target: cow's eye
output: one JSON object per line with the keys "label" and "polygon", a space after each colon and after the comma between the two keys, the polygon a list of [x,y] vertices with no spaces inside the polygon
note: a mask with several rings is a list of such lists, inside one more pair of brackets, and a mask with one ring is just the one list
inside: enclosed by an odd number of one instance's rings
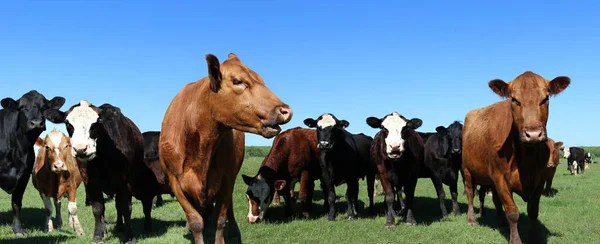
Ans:
{"label": "cow's eye", "polygon": [[540,105],[543,105],[547,103],[549,99],[549,96],[546,96],[540,103]]}
{"label": "cow's eye", "polygon": [[516,98],[512,97],[512,101],[515,105],[520,106],[521,104]]}
{"label": "cow's eye", "polygon": [[50,150],[50,147],[46,145],[45,148],[46,150]]}

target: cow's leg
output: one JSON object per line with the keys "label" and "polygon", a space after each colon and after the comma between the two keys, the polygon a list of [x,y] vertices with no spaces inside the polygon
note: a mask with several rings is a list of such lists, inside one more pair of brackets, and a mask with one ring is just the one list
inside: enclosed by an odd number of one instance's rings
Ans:
{"label": "cow's leg", "polygon": [[239,227],[235,218],[232,200],[232,198],[230,198],[228,205],[229,207],[227,213],[227,218],[228,222],[227,224],[228,232],[228,236],[233,239],[238,239],[240,244],[241,242],[241,233],[239,229]]}
{"label": "cow's leg", "polygon": [[123,232],[124,226],[123,220],[123,216],[122,209],[117,206],[119,205],[116,205],[116,207],[117,217],[115,226],[114,230],[117,232]]}
{"label": "cow's leg", "polygon": [[203,244],[204,242],[203,236],[204,226],[204,221],[203,217],[193,205],[186,197],[183,191],[183,186],[185,186],[186,192],[198,193],[201,191],[201,187],[197,184],[185,184],[185,182],[195,182],[197,178],[193,172],[194,171],[190,171],[181,177],[181,184],[175,176],[169,175],[169,180],[172,191],[178,201],[183,209],[185,213],[187,221],[185,229],[191,231],[194,239],[195,244]]}
{"label": "cow's leg", "polygon": [[40,195],[43,201],[46,215],[47,219],[46,217],[47,231],[49,232],[53,232],[54,229],[51,215],[52,215],[53,210],[52,203],[50,197],[43,195],[45,194],[40,193]]}
{"label": "cow's leg", "polygon": [[61,208],[61,202],[60,198],[54,198],[54,204],[56,211],[55,224],[56,228],[61,228],[62,226]]}
{"label": "cow's leg", "polygon": [[395,227],[395,214],[394,207],[395,193],[390,181],[385,173],[381,173],[382,169],[380,172],[380,182],[384,190],[385,196],[385,203],[387,207],[386,216],[386,227],[391,228],[391,227]]}
{"label": "cow's leg", "polygon": [[448,215],[447,210],[445,204],[445,192],[443,188],[442,181],[442,180],[438,173],[434,171],[431,171],[432,175],[431,179],[435,189],[438,197],[439,205],[441,212],[442,218],[446,217]]}
{"label": "cow's leg", "polygon": [[472,180],[471,175],[469,170],[463,167],[463,173],[464,181],[466,192],[468,205],[467,216],[467,223],[471,225],[476,224],[477,224],[475,217],[474,208],[473,209],[474,188],[475,186]]}
{"label": "cow's leg", "polygon": [[153,196],[147,196],[149,197],[145,197],[141,200],[144,214],[144,231],[149,232],[152,230],[152,220],[151,215],[153,200],[157,197]]}
{"label": "cow's leg", "polygon": [[414,192],[416,187],[417,181],[417,176],[412,174],[406,183],[405,187],[406,203],[406,223],[409,225],[415,225],[416,221],[414,217]]}
{"label": "cow's leg", "polygon": [[95,220],[95,227],[93,241],[99,243],[103,243],[104,235],[106,231],[105,221],[104,220],[105,204],[104,200],[103,195],[99,188],[95,188],[91,183],[88,187],[88,195],[91,201],[92,209]]}
{"label": "cow's leg", "polygon": [[348,205],[347,210],[348,219],[352,220],[356,218],[357,213],[355,205],[356,205],[357,201],[358,191],[359,191],[358,186],[358,179],[347,180],[347,184],[346,199]]}
{"label": "cow's leg", "polygon": [[544,195],[549,196],[552,194],[552,190],[551,189],[553,181],[553,177],[554,177],[556,171],[556,167],[553,168],[549,170],[551,170],[550,176],[549,174],[548,178],[545,182],[545,188]]}
{"label": "cow's leg", "polygon": [[77,189],[74,187],[68,191],[68,201],[69,223],[69,227],[73,228],[77,235],[80,236],[84,235],[84,232],[77,216],[76,192],[76,191]]}
{"label": "cow's leg", "polygon": [[396,188],[395,197],[398,198],[394,200],[397,201],[393,204],[397,205],[398,204],[400,205],[400,209],[401,210],[397,211],[399,216],[405,216],[406,214],[406,205],[403,196],[404,188],[405,187],[401,185]]}
{"label": "cow's leg", "polygon": [[295,203],[298,197],[296,196],[294,192],[296,183],[300,180],[297,178],[293,178],[290,182],[289,186],[288,186],[291,199],[292,203]]}
{"label": "cow's leg", "polygon": [[23,236],[27,234],[22,228],[21,217],[20,218],[21,213],[22,203],[23,196],[31,175],[31,171],[25,172],[23,176],[18,180],[17,185],[11,196],[11,204],[13,212],[13,221],[12,225],[13,233],[17,236]]}
{"label": "cow's leg", "polygon": [[[229,208],[232,206],[232,189],[222,189],[225,187],[222,187],[221,190],[223,192],[219,192],[216,197],[215,209],[217,210],[217,222],[216,231],[215,244],[225,244],[224,235],[224,230],[228,217]],[[289,196],[289,191],[285,194]]]}
{"label": "cow's leg", "polygon": [[455,216],[457,216],[461,214],[459,205],[457,200],[458,192],[457,188],[458,180],[459,179],[454,179],[451,183],[449,187],[450,189],[452,200],[452,210]]}
{"label": "cow's leg", "polygon": [[377,179],[374,181],[374,189],[373,196],[375,197],[377,194],[377,188],[379,185]]}
{"label": "cow's leg", "polygon": [[285,208],[285,212],[287,218],[292,217],[293,214],[292,207],[293,200],[290,193],[289,187],[286,183],[286,186],[283,187],[282,191],[285,203],[286,203]]}
{"label": "cow's leg", "polygon": [[300,187],[298,197],[302,205],[303,210],[302,215],[307,218],[309,217],[309,214],[312,210],[312,203],[315,185],[310,174],[309,170],[305,170],[301,173],[300,182]]}
{"label": "cow's leg", "polygon": [[532,198],[528,201],[527,206],[527,213],[530,220],[531,225],[531,229],[529,237],[529,243],[540,243],[540,237],[539,226],[540,224],[538,219],[539,209],[539,204],[543,187],[543,183],[537,186]]}
{"label": "cow's leg", "polygon": [[324,181],[322,177],[320,180],[321,193],[322,192],[324,202],[323,207],[323,211],[328,213],[329,209],[329,205],[328,198],[329,194],[327,185]]}
{"label": "cow's leg", "polygon": [[510,189],[507,183],[503,177],[503,175],[499,175],[499,177],[494,177],[494,186],[496,189],[495,195],[497,195],[504,206],[506,218],[509,224],[510,232],[510,243],[513,244],[518,243],[522,243],[519,235],[517,226],[519,217],[519,212],[518,208],[514,202]]}
{"label": "cow's leg", "polygon": [[[120,189],[120,191],[116,193],[116,196],[114,196],[117,209],[122,215],[124,231],[123,239],[125,243],[136,243],[136,239],[133,235],[131,224],[131,211],[132,207],[131,203],[132,197],[130,193],[125,189]],[[150,203],[151,205],[151,200]]]}
{"label": "cow's leg", "polygon": [[484,216],[484,202],[485,204],[486,191],[487,187],[485,186],[480,186],[478,193],[479,197],[480,205],[479,212],[480,216]]}
{"label": "cow's leg", "polygon": [[375,191],[375,174],[372,173],[368,173],[367,176],[367,190],[369,198],[369,212],[370,214],[374,214],[374,198],[376,194]]}

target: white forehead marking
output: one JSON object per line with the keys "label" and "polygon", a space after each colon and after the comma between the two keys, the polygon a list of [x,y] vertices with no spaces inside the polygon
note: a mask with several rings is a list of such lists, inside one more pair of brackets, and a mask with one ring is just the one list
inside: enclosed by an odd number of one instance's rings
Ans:
{"label": "white forehead marking", "polygon": [[328,127],[330,126],[334,126],[336,123],[335,119],[329,114],[326,114],[322,115],[320,120],[318,121],[317,122],[317,126],[321,127],[322,128]]}
{"label": "white forehead marking", "polygon": [[90,106],[90,105],[86,100],[82,100],[81,102],[80,100],[80,106],[74,108],[69,114],[66,119],[74,126],[77,125],[83,126],[90,125],[95,122],[96,122],[99,116]]}
{"label": "white forehead marking", "polygon": [[48,135],[51,141],[54,146],[54,147],[58,147],[63,138],[62,136],[63,134],[55,128],[48,134]]}
{"label": "white forehead marking", "polygon": [[401,130],[405,125],[406,127],[406,121],[400,117],[400,116],[397,112],[393,112],[393,113],[385,118],[384,119],[382,123],[382,126],[390,131],[391,130]]}

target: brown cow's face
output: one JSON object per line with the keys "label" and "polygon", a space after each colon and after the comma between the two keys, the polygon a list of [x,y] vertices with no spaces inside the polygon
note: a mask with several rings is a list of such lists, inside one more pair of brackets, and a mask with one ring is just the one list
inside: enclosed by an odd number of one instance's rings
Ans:
{"label": "brown cow's face", "polygon": [[212,108],[212,115],[217,121],[235,129],[260,135],[266,138],[271,138],[278,134],[281,130],[279,126],[290,121],[292,117],[292,111],[290,107],[279,99],[265,84],[260,75],[244,65],[236,55],[232,53],[224,63],[220,64],[217,58],[211,54],[206,55],[211,90],[215,93],[211,97],[213,106]]}
{"label": "brown cow's face", "polygon": [[549,97],[558,94],[568,87],[570,80],[568,77],[560,76],[550,81],[532,72],[527,71],[510,82],[506,83],[500,79],[496,79],[489,82],[490,88],[497,94],[503,97],[511,99],[511,107],[513,123],[518,130],[521,141],[525,143],[539,143],[547,140],[546,129],[546,125],[548,117],[549,101]]}
{"label": "brown cow's face", "polygon": [[557,167],[559,163],[560,158],[559,151],[560,153],[560,148],[563,144],[563,142],[555,142],[549,139],[548,142],[549,142],[548,145],[551,151],[550,159],[547,165],[548,168]]}
{"label": "brown cow's face", "polygon": [[43,144],[45,151],[45,159],[43,163],[48,164],[52,172],[59,174],[68,171],[68,166],[67,162],[71,162],[72,158],[70,151],[71,147],[69,138],[67,137],[61,132],[55,129],[54,129],[49,133],[47,134],[44,140]]}

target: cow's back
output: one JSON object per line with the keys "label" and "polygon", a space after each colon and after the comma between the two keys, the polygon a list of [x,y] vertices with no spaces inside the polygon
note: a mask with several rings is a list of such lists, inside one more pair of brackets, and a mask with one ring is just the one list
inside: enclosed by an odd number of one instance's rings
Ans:
{"label": "cow's back", "polygon": [[317,137],[316,130],[307,129],[299,127],[295,127],[287,130],[281,133],[275,137],[272,147],[260,166],[266,166],[271,168],[276,171],[280,171],[281,163],[285,163],[289,172],[299,172],[299,170],[310,166],[310,162],[318,162],[319,153],[317,147]]}

